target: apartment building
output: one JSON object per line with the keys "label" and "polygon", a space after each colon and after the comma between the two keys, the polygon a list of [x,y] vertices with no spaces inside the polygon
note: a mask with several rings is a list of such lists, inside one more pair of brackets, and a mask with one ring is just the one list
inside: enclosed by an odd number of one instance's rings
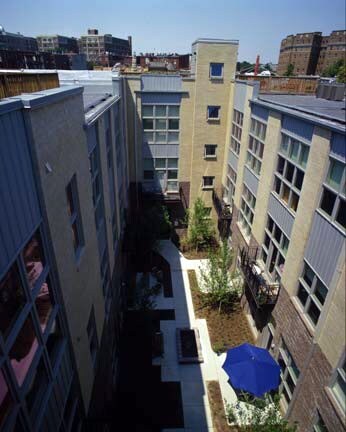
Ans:
{"label": "apartment building", "polygon": [[32,37],[23,36],[22,34],[18,33],[11,33],[6,31],[4,27],[0,26],[0,49],[3,50],[19,51],[34,52],[38,51],[38,47],[36,39]]}
{"label": "apartment building", "polygon": [[257,83],[236,81],[233,89],[232,118],[228,154],[224,172],[224,187],[221,207],[228,207],[232,215],[229,242],[237,257],[237,265],[244,277],[245,289],[242,302],[259,345],[270,350],[282,368],[280,389],[282,408],[289,420],[299,422],[299,431],[323,430],[328,431],[343,431],[345,426],[345,232],[346,225],[345,190],[345,120],[342,102],[326,101],[323,111],[315,96],[281,95],[259,94]]}
{"label": "apartment building", "polygon": [[114,37],[110,34],[100,35],[99,34],[97,29],[88,29],[88,34],[85,36],[81,36],[79,40],[79,52],[86,54],[87,60],[99,64],[106,66],[113,66],[120,59],[132,54],[132,39],[130,35],[127,40]]}
{"label": "apartment building", "polygon": [[39,50],[43,52],[66,53],[79,53],[78,42],[77,38],[58,35],[41,35],[36,37],[37,42]]}
{"label": "apartment building", "polygon": [[128,202],[127,152],[125,130],[123,126],[123,100],[120,93],[113,92],[109,81],[109,87],[92,85],[83,87],[71,85],[0,100],[1,217],[0,226],[0,430],[80,431],[85,418],[97,430],[103,430],[107,421],[104,414],[116,388],[119,339],[122,322],[125,259],[122,253],[122,246]]}
{"label": "apartment building", "polygon": [[287,70],[288,65],[291,64],[294,66],[293,74],[298,75],[311,75],[320,74],[326,69],[337,61],[345,59],[346,43],[346,30],[333,31],[329,36],[322,36],[322,32],[301,33],[294,35],[289,35],[281,42],[279,59],[277,73],[282,76]]}

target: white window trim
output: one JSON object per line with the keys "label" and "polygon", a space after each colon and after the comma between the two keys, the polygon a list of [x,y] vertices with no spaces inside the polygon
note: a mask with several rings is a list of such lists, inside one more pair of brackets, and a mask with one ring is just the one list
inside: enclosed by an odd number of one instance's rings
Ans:
{"label": "white window trim", "polygon": [[[205,144],[204,147],[204,158],[207,159],[216,159],[217,157],[217,145],[215,144]],[[215,153],[212,155],[207,155],[206,151],[207,147],[208,146],[213,146],[215,149]]]}
{"label": "white window trim", "polygon": [[[212,190],[214,187],[215,176],[203,176],[202,179],[202,189],[207,190]],[[212,185],[205,185],[204,183],[204,179],[207,178],[212,178],[213,180]]]}
{"label": "white window trim", "polygon": [[[224,76],[224,63],[212,62],[210,63],[209,72],[209,78],[212,80],[223,80]],[[215,64],[222,65],[222,74],[216,76],[212,75],[212,65],[214,65]]]}
{"label": "white window trim", "polygon": [[[217,121],[215,122],[220,121],[220,116],[221,106],[213,105],[208,105],[207,108],[207,114],[206,112],[207,117],[207,121],[211,121],[211,122],[215,121]],[[219,109],[218,116],[219,117],[209,117],[209,107],[214,107]]]}

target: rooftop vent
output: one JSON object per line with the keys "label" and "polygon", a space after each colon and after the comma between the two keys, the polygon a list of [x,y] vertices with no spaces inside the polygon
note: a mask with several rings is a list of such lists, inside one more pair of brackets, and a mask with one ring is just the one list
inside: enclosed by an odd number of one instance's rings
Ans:
{"label": "rooftop vent", "polygon": [[345,96],[345,91],[346,87],[345,84],[339,83],[321,83],[317,86],[316,93],[316,97],[319,98],[330,100],[339,101],[343,101]]}

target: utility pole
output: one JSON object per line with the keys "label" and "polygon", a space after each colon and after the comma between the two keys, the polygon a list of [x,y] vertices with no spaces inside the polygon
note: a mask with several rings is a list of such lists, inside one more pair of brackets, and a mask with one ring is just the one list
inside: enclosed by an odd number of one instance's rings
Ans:
{"label": "utility pole", "polygon": [[259,64],[260,57],[261,56],[257,55],[256,60],[254,71],[254,76],[257,76],[258,75],[259,67],[260,62]]}

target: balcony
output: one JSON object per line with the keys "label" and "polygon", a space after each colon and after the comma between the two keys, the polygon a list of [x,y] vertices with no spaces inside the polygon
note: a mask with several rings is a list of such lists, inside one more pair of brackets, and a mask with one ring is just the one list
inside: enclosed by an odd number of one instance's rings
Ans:
{"label": "balcony", "polygon": [[218,215],[218,218],[222,220],[231,220],[232,218],[231,208],[230,205],[225,202],[222,197],[223,195],[223,188],[217,189],[216,190],[214,187],[212,196],[214,207]]}
{"label": "balcony", "polygon": [[270,306],[274,306],[278,297],[280,288],[280,284],[276,282],[271,282],[269,278],[257,263],[259,248],[255,247],[241,248],[241,267],[248,289],[255,304],[258,309]]}

